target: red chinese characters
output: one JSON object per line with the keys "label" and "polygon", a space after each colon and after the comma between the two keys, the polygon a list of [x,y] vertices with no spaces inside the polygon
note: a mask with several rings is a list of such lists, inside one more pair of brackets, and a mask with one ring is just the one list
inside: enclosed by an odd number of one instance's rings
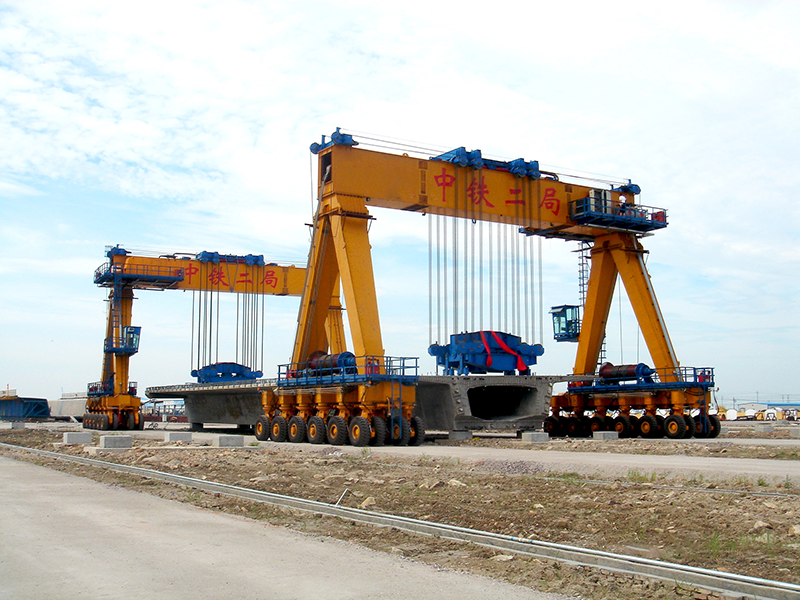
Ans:
{"label": "red chinese characters", "polygon": [[511,194],[511,199],[506,200],[505,203],[508,205],[516,204],[523,205],[525,204],[524,200],[521,197],[522,189],[517,188],[515,189],[509,189],[509,193]]}
{"label": "red chinese characters", "polygon": [[446,189],[453,186],[455,182],[455,177],[447,173],[445,168],[443,167],[440,175],[434,176],[435,183],[438,187],[442,188],[442,203],[446,202]]}
{"label": "red chinese characters", "polygon": [[548,210],[552,211],[554,215],[558,216],[560,209],[560,200],[556,196],[556,188],[546,188],[544,196],[540,206]]}
{"label": "red chinese characters", "polygon": [[226,276],[224,272],[220,269],[212,269],[208,276],[208,281],[213,285],[221,286],[219,285],[227,286],[229,285],[225,278]]}
{"label": "red chinese characters", "polygon": [[278,285],[278,279],[274,270],[268,270],[265,274],[263,280],[262,278],[261,284],[274,288]]}
{"label": "red chinese characters", "polygon": [[478,179],[473,179],[467,189],[467,196],[472,202],[472,203],[477,205],[483,203],[488,207],[493,208],[495,206],[488,201],[488,185],[485,184],[483,175],[481,174]]}
{"label": "red chinese characters", "polygon": [[199,268],[193,265],[189,265],[184,271],[184,274],[188,284],[191,284],[193,276],[199,272]]}

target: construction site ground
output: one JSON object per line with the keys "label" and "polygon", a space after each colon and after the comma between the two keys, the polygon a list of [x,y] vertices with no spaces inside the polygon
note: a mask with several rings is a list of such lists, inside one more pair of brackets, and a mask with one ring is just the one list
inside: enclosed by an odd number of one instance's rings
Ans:
{"label": "construction site ground", "polygon": [[[163,443],[163,431],[135,432],[134,448],[118,454],[99,454],[97,458],[288,495],[510,535],[646,557],[800,584],[800,479],[797,475],[800,440],[789,435],[790,427],[776,427],[774,432],[756,432],[754,426],[735,426],[715,440],[622,440],[604,443],[590,440],[557,440],[544,444],[529,444],[512,437],[484,437],[456,443],[441,439],[416,448],[361,448],[264,443],[245,435],[245,448],[212,448],[213,433],[196,434],[192,443]],[[503,554],[485,548],[264,505],[0,448],[0,454],[173,500],[256,519],[311,534],[334,537],[444,568],[469,571],[536,589],[590,599],[623,598],[683,598],[699,595],[673,583],[618,577],[592,569]],[[86,456],[85,447],[61,445],[65,425],[42,424],[22,430],[0,430],[0,442]],[[554,468],[543,456],[554,453],[565,459],[592,454],[598,460],[616,457],[616,468],[569,468],[567,459]],[[681,468],[698,457],[746,465],[739,473],[717,470],[713,460],[701,468]],[[650,467],[647,460],[668,458],[673,468]],[[759,465],[775,466],[768,474],[759,474]]]}

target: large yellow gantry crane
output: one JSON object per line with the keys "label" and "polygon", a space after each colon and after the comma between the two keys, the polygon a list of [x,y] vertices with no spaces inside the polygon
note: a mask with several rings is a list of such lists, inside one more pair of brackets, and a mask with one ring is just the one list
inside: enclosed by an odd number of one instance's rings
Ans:
{"label": "large yellow gantry crane", "polygon": [[[168,289],[285,296],[299,296],[302,292],[305,279],[305,268],[267,264],[261,255],[236,256],[205,252],[192,256],[163,255],[159,257],[134,256],[128,251],[117,246],[107,250],[108,261],[95,271],[94,280],[96,284],[109,289],[107,325],[101,381],[88,384],[88,398],[83,423],[84,427],[93,429],[142,428],[143,423],[136,383],[129,380],[129,360],[138,351],[141,328],[131,324],[134,290],[164,290]],[[332,310],[334,330],[342,330],[340,311]]]}
{"label": "large yellow gantry crane", "polygon": [[[637,204],[638,186],[631,183],[603,189],[560,181],[557,174],[540,171],[537,161],[502,162],[483,159],[481,153],[460,148],[428,160],[356,148],[358,142],[337,130],[328,141],[312,145],[312,152],[318,155],[320,191],[291,364],[279,369],[278,390],[263,401],[274,439],[304,440],[307,429],[310,441],[328,441],[342,444],[349,430],[351,444],[382,443],[387,439],[400,443],[421,443],[422,422],[412,417],[417,364],[411,359],[395,359],[384,356],[369,240],[370,206],[515,225],[525,234],[591,243],[592,264],[582,325],[578,334],[574,323],[567,324],[579,343],[574,372],[581,380],[551,402],[552,416],[544,425],[552,433],[613,427],[625,436],[633,431],[631,409],[645,413],[637,433],[654,436],[657,427],[673,438],[685,435],[690,426],[698,435],[715,434],[707,412],[713,369],[682,368],[673,347],[644,262],[640,236],[667,226],[666,210]],[[655,368],[635,365],[595,372],[618,274],[625,286]],[[337,298],[339,280],[349,318],[354,353],[331,353],[325,326],[328,305]],[[657,419],[659,408],[671,413],[662,426]],[[690,414],[697,408],[701,415],[697,423]],[[611,420],[610,412],[618,413],[618,421]]]}

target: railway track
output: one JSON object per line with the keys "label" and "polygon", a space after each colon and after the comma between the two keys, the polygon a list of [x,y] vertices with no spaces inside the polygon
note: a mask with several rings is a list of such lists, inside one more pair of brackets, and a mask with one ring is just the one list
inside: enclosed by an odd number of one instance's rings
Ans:
{"label": "railway track", "polygon": [[714,592],[761,600],[800,600],[800,585],[712,570],[643,558],[506,535],[347,507],[283,495],[117,463],[0,443],[0,447],[27,452],[55,459],[142,477],[213,493],[324,515],[337,517],[356,522],[466,542],[520,555],[552,560],[567,564],[597,568],[617,573],[667,581]]}

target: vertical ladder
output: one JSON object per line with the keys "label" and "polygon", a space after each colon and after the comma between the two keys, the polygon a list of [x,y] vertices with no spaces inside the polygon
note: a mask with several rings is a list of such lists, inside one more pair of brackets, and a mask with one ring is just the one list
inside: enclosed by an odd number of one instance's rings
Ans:
{"label": "vertical ladder", "polygon": [[[586,302],[587,292],[591,266],[591,252],[592,244],[587,241],[581,241],[578,252],[579,258],[578,272],[579,284],[579,299],[581,310],[581,317],[583,314]],[[606,340],[604,336],[598,359],[598,367],[606,361]]]}

